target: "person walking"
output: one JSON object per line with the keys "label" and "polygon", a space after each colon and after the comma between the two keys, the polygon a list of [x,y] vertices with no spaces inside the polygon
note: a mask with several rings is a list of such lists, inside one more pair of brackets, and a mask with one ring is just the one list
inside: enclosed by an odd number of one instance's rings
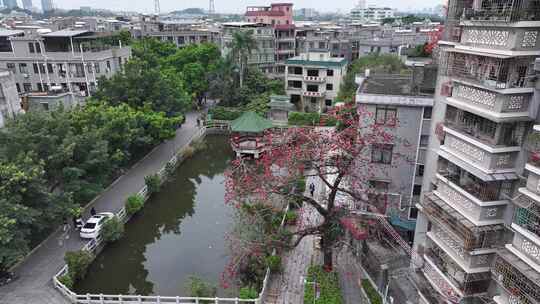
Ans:
{"label": "person walking", "polygon": [[314,195],[315,189],[315,186],[313,182],[312,183],[311,182],[309,186],[311,197],[315,196]]}
{"label": "person walking", "polygon": [[94,207],[92,207],[90,211],[91,215],[92,216],[96,215],[97,212],[96,211]]}

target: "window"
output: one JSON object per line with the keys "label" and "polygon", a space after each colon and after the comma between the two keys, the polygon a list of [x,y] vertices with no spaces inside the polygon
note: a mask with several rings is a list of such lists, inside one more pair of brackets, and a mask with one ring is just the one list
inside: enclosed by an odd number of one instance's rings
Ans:
{"label": "window", "polygon": [[22,73],[28,73],[28,68],[26,63],[20,63],[19,66],[19,71]]}
{"label": "window", "polygon": [[423,175],[424,177],[424,169],[425,169],[424,165],[417,165],[416,176],[422,177]]}
{"label": "window", "polygon": [[314,104],[317,103],[317,98],[313,97],[311,97],[310,100],[310,102]]}
{"label": "window", "polygon": [[185,37],[183,36],[178,36],[177,38],[177,42],[180,46],[181,45],[185,43]]}
{"label": "window", "polygon": [[392,107],[384,106],[382,107],[377,107],[376,110],[376,124],[386,125],[390,125],[392,126],[396,124],[397,116],[397,109]]}
{"label": "window", "polygon": [[326,42],[319,42],[319,49],[325,49],[326,48],[325,43]]}
{"label": "window", "polygon": [[38,74],[39,72],[38,64],[37,63],[33,63],[33,69],[35,74]]}
{"label": "window", "polygon": [[386,181],[374,180],[370,180],[369,183],[370,188],[376,191],[377,192],[385,193],[388,192],[389,186],[390,183]]}
{"label": "window", "polygon": [[30,42],[29,44],[28,42],[29,52],[31,53],[35,53],[35,50],[34,43]]}
{"label": "window", "polygon": [[44,102],[40,104],[42,105],[44,110],[47,111],[49,110],[49,104],[47,102]]}
{"label": "window", "polygon": [[49,63],[47,65],[47,69],[48,73],[52,74],[54,72],[53,69],[53,65]]}
{"label": "window", "polygon": [[412,219],[416,219],[418,216],[418,209],[415,207],[411,207],[409,210],[409,218]]}
{"label": "window", "polygon": [[28,92],[32,91],[32,87],[31,83],[23,83],[23,88],[24,92]]}
{"label": "window", "polygon": [[293,81],[289,80],[288,83],[288,87],[291,88],[302,88],[302,81]]}
{"label": "window", "polygon": [[326,84],[326,90],[328,91],[332,91],[333,89],[333,84]]}
{"label": "window", "polygon": [[391,164],[392,161],[393,145],[389,144],[375,144],[373,146],[372,144],[371,158],[371,163]]}
{"label": "window", "polygon": [[318,90],[319,86],[317,85],[307,85],[307,91],[312,92],[318,92]]}
{"label": "window", "polygon": [[315,69],[310,69],[307,71],[307,75],[313,77],[318,77],[319,75],[319,71]]}
{"label": "window", "polygon": [[107,71],[110,72],[111,66],[110,61],[106,61],[106,63]]}
{"label": "window", "polygon": [[42,74],[45,74],[46,72],[46,68],[45,64],[39,64],[39,69]]}
{"label": "window", "polygon": [[427,147],[429,142],[429,135],[421,135],[420,137],[420,141],[419,143],[420,147]]}
{"label": "window", "polygon": [[7,63],[6,66],[6,68],[14,74],[16,74],[16,68],[14,63]]}
{"label": "window", "polygon": [[93,64],[95,73],[98,74],[100,73],[100,64],[97,62]]}
{"label": "window", "polygon": [[327,76],[331,77],[334,76],[334,71],[332,70],[327,70]]}
{"label": "window", "polygon": [[423,119],[431,119],[432,115],[432,107],[425,107],[424,110],[423,115]]}
{"label": "window", "polygon": [[17,92],[20,93],[21,93],[21,91],[20,84],[18,83],[16,83]]}
{"label": "window", "polygon": [[422,187],[421,185],[414,185],[413,190],[413,196],[417,196],[421,195],[421,191]]}
{"label": "window", "polygon": [[40,43],[36,43],[35,46],[36,53],[41,53],[41,48]]}
{"label": "window", "polygon": [[41,83],[37,83],[37,91],[39,92],[43,92],[43,87]]}

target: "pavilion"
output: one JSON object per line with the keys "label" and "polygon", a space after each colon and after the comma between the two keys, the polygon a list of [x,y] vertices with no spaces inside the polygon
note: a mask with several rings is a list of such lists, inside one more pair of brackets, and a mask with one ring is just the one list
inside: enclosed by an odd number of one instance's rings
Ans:
{"label": "pavilion", "polygon": [[255,159],[260,157],[261,153],[265,151],[267,147],[263,139],[265,131],[273,127],[272,122],[260,116],[254,112],[246,112],[231,123],[230,127],[231,129],[231,144],[233,149],[239,158],[243,155],[253,155]]}

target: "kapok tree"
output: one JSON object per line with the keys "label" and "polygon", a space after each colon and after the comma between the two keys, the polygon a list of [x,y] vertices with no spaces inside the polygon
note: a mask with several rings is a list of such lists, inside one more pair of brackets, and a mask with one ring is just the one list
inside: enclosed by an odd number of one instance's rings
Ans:
{"label": "kapok tree", "polygon": [[[395,145],[410,146],[392,133],[398,123],[395,116],[387,114],[383,121],[364,107],[345,106],[329,114],[329,119],[337,119],[337,126],[333,128],[290,128],[284,131],[269,131],[262,139],[267,149],[259,160],[249,160],[240,158],[233,161],[227,173],[226,186],[227,190],[226,201],[241,208],[247,204],[262,204],[271,208],[284,208],[288,202],[298,201],[315,209],[319,219],[313,219],[303,216],[304,221],[294,234],[293,242],[271,234],[264,238],[259,234],[256,239],[256,245],[246,244],[245,240],[237,241],[236,250],[244,250],[243,256],[250,257],[257,255],[245,252],[251,250],[257,251],[263,248],[291,248],[297,246],[303,238],[309,235],[317,235],[321,237],[321,247],[326,268],[332,269],[333,251],[334,247],[345,244],[343,240],[347,226],[344,219],[351,216],[355,209],[361,209],[375,215],[380,214],[380,207],[370,201],[377,192],[369,181],[386,174],[400,161],[409,161],[401,154],[390,152]],[[319,179],[325,190],[317,189],[316,197],[294,190],[297,180],[308,177]],[[262,221],[252,220],[253,225]],[[253,213],[259,219],[261,214]],[[250,230],[257,229],[250,226]]]}

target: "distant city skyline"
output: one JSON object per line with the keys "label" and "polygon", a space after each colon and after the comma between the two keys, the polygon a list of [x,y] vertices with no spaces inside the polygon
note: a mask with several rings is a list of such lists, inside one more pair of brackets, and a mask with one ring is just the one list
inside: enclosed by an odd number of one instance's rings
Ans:
{"label": "distant city skyline", "polygon": [[[154,0],[133,1],[131,0],[54,0],[55,6],[62,9],[77,9],[82,6],[88,6],[95,8],[107,9],[121,11],[130,11],[153,12],[154,8]],[[298,0],[296,1],[285,1],[294,3],[295,9],[306,8],[313,8],[322,12],[334,12],[339,11],[345,14],[357,5],[358,1],[342,0],[327,1],[323,0]],[[427,8],[442,4],[445,0],[414,0],[404,1],[394,0],[372,1],[366,1],[368,5],[388,6],[401,10],[409,10]],[[217,12],[230,13],[242,13],[247,5],[268,5],[273,1],[261,0],[215,0],[215,7]],[[209,1],[205,0],[180,1],[174,0],[160,0],[161,11],[163,12],[195,7],[207,9]],[[277,0],[273,2],[281,2]],[[22,6],[20,2],[18,6]]]}

